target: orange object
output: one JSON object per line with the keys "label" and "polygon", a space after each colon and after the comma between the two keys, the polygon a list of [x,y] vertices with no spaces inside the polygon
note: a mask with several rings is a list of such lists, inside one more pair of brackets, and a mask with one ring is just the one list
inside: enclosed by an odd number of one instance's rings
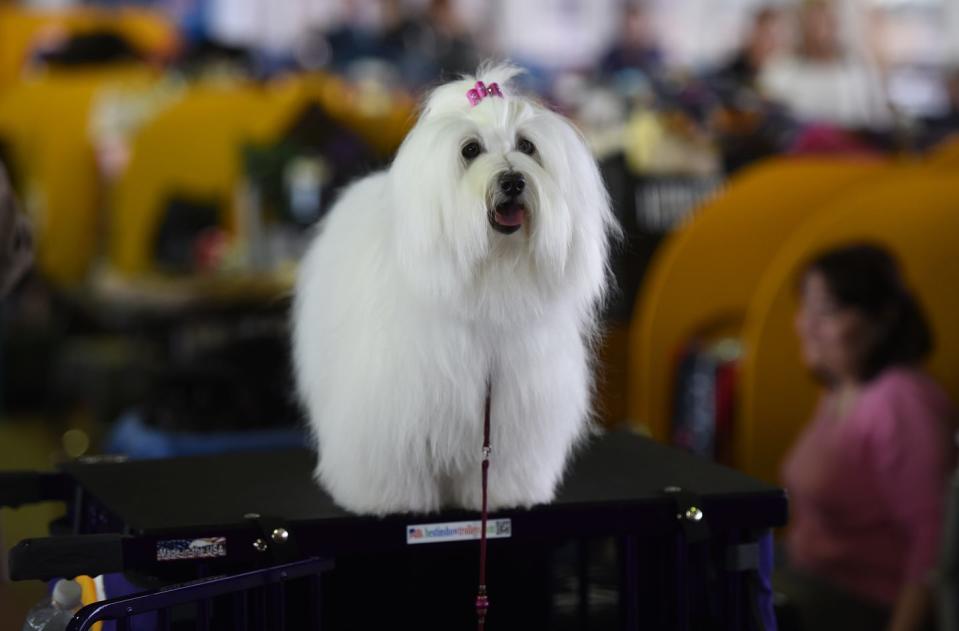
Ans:
{"label": "orange object", "polygon": [[797,228],[819,212],[820,206],[845,191],[879,179],[892,167],[887,162],[833,158],[777,158],[756,165],[731,180],[724,191],[699,209],[692,220],[666,239],[654,257],[638,297],[630,334],[628,417],[633,424],[649,430],[656,439],[668,439],[676,354],[692,338],[707,332],[736,335],[766,267]]}

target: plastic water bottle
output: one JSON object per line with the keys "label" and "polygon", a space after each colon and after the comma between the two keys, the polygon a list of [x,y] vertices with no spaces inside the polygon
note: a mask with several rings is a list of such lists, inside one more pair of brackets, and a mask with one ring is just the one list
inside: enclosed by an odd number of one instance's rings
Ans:
{"label": "plastic water bottle", "polygon": [[72,618],[81,605],[81,587],[76,581],[61,579],[56,583],[51,596],[43,599],[29,611],[22,631],[64,631]]}

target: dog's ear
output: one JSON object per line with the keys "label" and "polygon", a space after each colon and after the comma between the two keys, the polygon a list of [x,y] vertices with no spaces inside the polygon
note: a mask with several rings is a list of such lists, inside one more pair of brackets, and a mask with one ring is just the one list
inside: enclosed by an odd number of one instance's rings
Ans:
{"label": "dog's ear", "polygon": [[478,259],[485,255],[489,245],[485,237],[486,217],[484,201],[481,197],[462,195],[460,149],[463,132],[455,117],[429,117],[423,116],[403,142],[388,172],[395,251],[401,264],[417,284],[429,283],[428,293],[446,295],[458,291]]}
{"label": "dog's ear", "polygon": [[596,216],[598,228],[605,232],[619,233],[620,230],[612,211],[608,192],[599,169],[597,161],[586,140],[578,129],[567,119],[560,117],[560,131],[563,140],[562,145],[565,149],[570,173],[568,194],[576,207]]}
{"label": "dog's ear", "polygon": [[555,138],[552,148],[561,152],[564,164],[556,166],[559,170],[557,180],[574,226],[571,236],[570,260],[568,266],[570,272],[579,277],[570,279],[573,283],[581,286],[591,309],[605,296],[609,276],[608,267],[609,240],[621,237],[621,230],[612,210],[609,196],[596,160],[584,137],[572,123],[558,114],[552,114],[552,132]]}
{"label": "dog's ear", "polygon": [[403,141],[389,170],[389,184],[391,191],[393,219],[397,236],[402,246],[398,253],[404,258],[407,254],[414,256],[429,253],[442,234],[441,208],[444,189],[449,188],[448,160],[440,159],[441,147],[436,146],[437,140],[434,130],[425,119],[421,118]]}

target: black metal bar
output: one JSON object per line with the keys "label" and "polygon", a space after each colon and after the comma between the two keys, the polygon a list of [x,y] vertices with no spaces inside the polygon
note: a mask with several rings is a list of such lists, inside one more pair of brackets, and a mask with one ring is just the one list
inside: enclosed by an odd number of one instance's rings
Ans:
{"label": "black metal bar", "polygon": [[267,629],[268,611],[268,601],[265,587],[262,586],[255,589],[254,592],[256,594],[258,615],[257,620],[257,627],[261,629]]}
{"label": "black metal bar", "polygon": [[13,580],[35,579],[46,580],[66,576],[88,575],[93,576],[124,570],[123,542],[126,537],[118,534],[92,534],[90,535],[60,536],[22,540],[9,552],[10,575]]}
{"label": "black metal bar", "polygon": [[727,614],[726,628],[732,631],[745,628],[742,623],[743,621],[743,606],[746,593],[742,588],[744,575],[743,572],[726,572],[726,579],[728,586],[727,602],[730,609]]}
{"label": "black metal bar", "polygon": [[578,590],[578,610],[579,626],[582,631],[589,630],[590,605],[589,601],[590,585],[589,569],[590,559],[589,540],[585,539],[580,539],[577,543],[577,568],[578,582],[577,586]]}
{"label": "black metal bar", "polygon": [[[727,607],[725,621],[727,630],[734,631],[745,628],[742,624],[742,601],[744,594],[742,589],[743,571],[736,567],[730,567],[729,559],[724,559],[725,563],[720,563],[718,571],[722,573],[727,592],[725,603]],[[739,537],[731,537],[725,546],[727,550],[739,544]]]}
{"label": "black metal bar", "polygon": [[679,631],[689,631],[689,594],[687,577],[688,569],[688,543],[684,534],[681,530],[675,537],[675,561],[674,565],[676,573],[674,585],[675,594],[674,598],[675,610],[675,628]]}
{"label": "black metal bar", "polygon": [[636,535],[628,535],[621,538],[621,561],[623,565],[620,593],[621,605],[623,609],[623,627],[628,631],[636,631],[640,630],[639,613],[639,599],[640,595],[639,584],[639,573],[638,544]]}
{"label": "black metal bar", "polygon": [[75,615],[68,626],[68,631],[89,631],[95,622],[109,620],[122,621],[132,615],[164,609],[183,604],[199,602],[239,591],[259,588],[291,578],[297,578],[318,574],[333,568],[332,560],[312,558],[306,560],[245,572],[231,576],[220,576],[143,593],[106,600],[86,606]]}
{"label": "black metal bar", "polygon": [[248,593],[244,591],[234,594],[233,599],[233,624],[236,631],[247,631],[248,625],[249,609],[247,605],[248,597]]}
{"label": "black metal bar", "polygon": [[83,528],[84,524],[82,523],[84,507],[84,495],[82,487],[78,485],[73,490],[73,499],[70,505],[71,511],[73,532],[78,535],[84,532]]}
{"label": "black metal bar", "polygon": [[276,606],[276,613],[274,617],[276,623],[275,628],[279,631],[285,631],[286,627],[286,609],[285,586],[283,582],[279,582],[271,587],[274,593],[274,598]]}
{"label": "black metal bar", "polygon": [[313,628],[319,630],[322,626],[322,574],[316,574],[308,579],[310,582],[309,591],[311,599],[314,605],[311,611],[314,620]]}
{"label": "black metal bar", "polygon": [[67,501],[70,497],[72,482],[70,478],[62,473],[16,471],[0,472],[0,507],[17,508],[22,505],[50,501]]}
{"label": "black metal bar", "polygon": [[209,631],[210,625],[210,604],[208,599],[205,598],[198,601],[197,606],[198,607],[197,614],[197,628],[201,631]]}

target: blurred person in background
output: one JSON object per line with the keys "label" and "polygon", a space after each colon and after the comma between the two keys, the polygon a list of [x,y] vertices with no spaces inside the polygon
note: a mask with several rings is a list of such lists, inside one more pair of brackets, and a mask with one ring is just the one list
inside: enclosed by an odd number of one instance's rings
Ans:
{"label": "blurred person in background", "polygon": [[442,81],[451,80],[476,70],[480,62],[480,56],[452,0],[430,0],[425,10],[413,11],[405,10],[400,0],[390,0],[384,3],[388,8],[388,25],[383,40],[385,58],[397,61],[404,80],[416,86],[430,85]]}
{"label": "blurred person in background", "polygon": [[955,462],[955,411],[945,393],[918,365],[932,349],[932,338],[924,314],[888,251],[874,245],[860,244],[827,251],[807,265],[801,281],[801,306],[795,321],[806,365],[826,388],[814,416],[787,456],[781,473],[790,498],[792,519],[786,540],[788,566],[777,571],[773,586],[797,606],[804,629],[853,631],[859,629],[902,631],[926,628],[932,609],[931,578],[938,556],[948,478]]}
{"label": "blurred person in background", "polygon": [[235,50],[247,50],[252,56],[259,74],[268,75],[297,68],[297,54],[313,32],[333,29],[338,24],[364,22],[379,24],[379,0],[342,0],[317,2],[312,0],[196,0],[200,5],[191,11],[184,7],[183,24],[190,28],[190,39],[194,41],[207,40]]}
{"label": "blurred person in background", "polygon": [[952,131],[959,131],[959,62],[950,68],[946,73],[945,82],[945,87],[947,96],[948,108],[947,113],[944,117],[946,123]]}
{"label": "blurred person in background", "polygon": [[947,98],[947,111],[943,118],[943,124],[946,130],[953,133],[959,132],[959,62],[946,72],[945,82],[945,86]]}
{"label": "blurred person in background", "polygon": [[409,91],[475,70],[481,59],[472,38],[455,5],[451,0],[430,0],[420,7],[414,7],[400,0],[383,0],[377,4],[377,14],[371,16],[364,8],[368,3],[351,0],[345,4],[348,9],[347,18],[336,27],[326,32],[318,31],[311,35],[315,47],[318,42],[329,51],[329,62],[334,70],[349,75],[371,70],[371,62],[375,62],[381,72],[394,75],[393,80]]}
{"label": "blurred person in background", "polygon": [[[788,106],[797,118],[807,123],[826,123],[853,129],[883,129],[891,124],[891,113],[877,67],[868,61],[868,54],[856,51],[865,46],[865,37],[850,25],[848,42],[842,41],[841,14],[852,26],[859,23],[857,9],[850,3],[856,0],[806,0],[799,12],[799,41],[794,53],[770,61],[759,76],[759,84],[765,95]],[[847,3],[845,12],[839,12],[841,2]]]}
{"label": "blurred person in background", "polygon": [[622,24],[623,0],[496,0],[485,3],[486,19],[479,29],[483,34],[484,47],[495,57],[508,59],[528,71],[522,80],[524,87],[542,93],[549,92],[555,79],[567,72],[591,72],[597,67]]}
{"label": "blurred person in background", "polygon": [[604,56],[601,65],[603,73],[614,73],[624,70],[637,69],[648,75],[655,75],[663,64],[663,58],[657,38],[653,14],[643,0],[628,0],[622,18],[622,29],[618,41]]}
{"label": "blurred person in background", "polygon": [[353,64],[361,60],[383,56],[383,46],[384,32],[391,27],[391,22],[399,22],[401,16],[395,14],[395,2],[384,2],[373,4],[364,0],[344,0],[339,20],[330,28],[322,28],[310,35],[314,37],[325,38],[329,50],[330,62],[335,71],[344,72]]}
{"label": "blurred person in background", "polygon": [[705,78],[721,106],[712,109],[710,123],[719,140],[718,145],[722,155],[724,171],[730,174],[762,158],[782,152],[791,138],[795,125],[791,115],[782,106],[763,97],[758,82],[764,68],[787,47],[784,11],[776,5],[759,5],[748,20],[742,43],[733,55],[726,59],[725,63]]}
{"label": "blurred person in background", "polygon": [[773,6],[763,6],[753,14],[750,27],[741,48],[735,54],[717,73],[717,79],[731,85],[753,88],[761,72],[769,60],[782,50],[784,42],[784,36],[781,10]]}
{"label": "blurred person in background", "polygon": [[943,82],[943,89],[945,97],[945,106],[939,115],[928,117],[923,120],[926,130],[934,143],[953,136],[959,133],[959,63],[947,68],[944,73]]}

